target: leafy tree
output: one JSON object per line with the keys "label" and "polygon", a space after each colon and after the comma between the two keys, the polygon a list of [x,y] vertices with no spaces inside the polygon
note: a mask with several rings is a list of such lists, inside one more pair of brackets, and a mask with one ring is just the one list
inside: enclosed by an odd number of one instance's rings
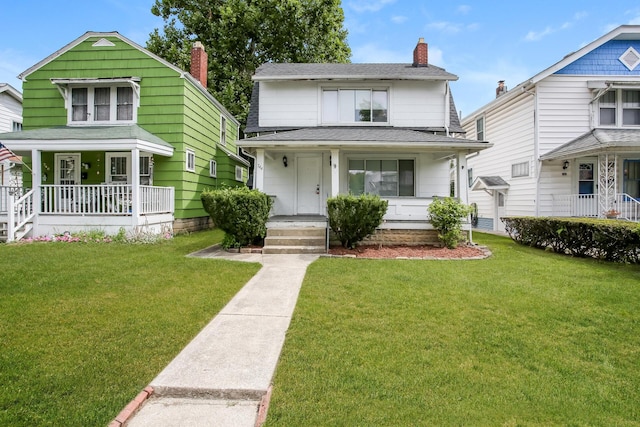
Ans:
{"label": "leafy tree", "polygon": [[155,29],[147,43],[149,50],[185,70],[189,70],[191,46],[196,39],[203,43],[208,55],[208,90],[244,124],[246,120],[252,89],[251,77],[258,66],[266,62],[348,62],[351,53],[346,40],[347,32],[343,27],[344,15],[339,0],[156,0],[151,10],[154,15],[162,17],[165,22],[163,31]]}

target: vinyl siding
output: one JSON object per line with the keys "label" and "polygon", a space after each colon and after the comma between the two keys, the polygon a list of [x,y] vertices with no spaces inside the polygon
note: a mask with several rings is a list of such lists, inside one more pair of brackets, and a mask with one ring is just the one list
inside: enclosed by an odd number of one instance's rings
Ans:
{"label": "vinyl siding", "polygon": [[319,120],[318,84],[315,82],[298,82],[294,85],[286,82],[262,82],[260,88],[259,110],[260,112],[260,126],[265,127],[292,126],[308,127],[317,125]]}

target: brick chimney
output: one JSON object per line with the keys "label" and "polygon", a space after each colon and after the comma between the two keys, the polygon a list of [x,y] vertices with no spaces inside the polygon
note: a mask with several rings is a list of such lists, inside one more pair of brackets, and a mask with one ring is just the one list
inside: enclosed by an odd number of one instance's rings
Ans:
{"label": "brick chimney", "polygon": [[428,44],[424,42],[424,38],[420,37],[413,53],[413,67],[423,67],[428,66]]}
{"label": "brick chimney", "polygon": [[191,61],[190,74],[194,77],[206,88],[207,86],[207,78],[208,64],[207,53],[205,52],[203,44],[199,41],[196,41],[193,46],[191,53]]}

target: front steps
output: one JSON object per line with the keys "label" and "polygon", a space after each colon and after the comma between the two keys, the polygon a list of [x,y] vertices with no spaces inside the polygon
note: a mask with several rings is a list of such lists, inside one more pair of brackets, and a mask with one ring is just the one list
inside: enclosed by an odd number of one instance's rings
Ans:
{"label": "front steps", "polygon": [[302,226],[286,226],[282,227],[275,227],[267,228],[267,235],[264,240],[264,245],[262,251],[263,254],[317,254],[326,253],[326,228]]}

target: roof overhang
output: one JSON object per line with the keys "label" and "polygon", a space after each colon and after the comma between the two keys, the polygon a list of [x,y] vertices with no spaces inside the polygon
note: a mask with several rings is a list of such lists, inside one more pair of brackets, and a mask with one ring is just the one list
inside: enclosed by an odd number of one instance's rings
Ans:
{"label": "roof overhang", "polygon": [[12,97],[17,101],[21,103],[23,102],[23,98],[21,93],[10,85],[6,83],[2,83],[1,85],[0,83],[0,93],[6,93]]}
{"label": "roof overhang", "polygon": [[250,162],[242,157],[232,152],[225,147],[220,145],[218,145],[218,149],[219,148],[230,158],[248,167],[250,166]]}
{"label": "roof overhang", "polygon": [[490,190],[508,190],[510,186],[504,179],[499,176],[478,176],[473,183],[471,187],[471,191]]}
{"label": "roof overhang", "polygon": [[562,160],[608,153],[614,153],[618,154],[629,153],[640,154],[640,129],[604,129],[598,128],[584,134],[540,156],[540,160]]}

